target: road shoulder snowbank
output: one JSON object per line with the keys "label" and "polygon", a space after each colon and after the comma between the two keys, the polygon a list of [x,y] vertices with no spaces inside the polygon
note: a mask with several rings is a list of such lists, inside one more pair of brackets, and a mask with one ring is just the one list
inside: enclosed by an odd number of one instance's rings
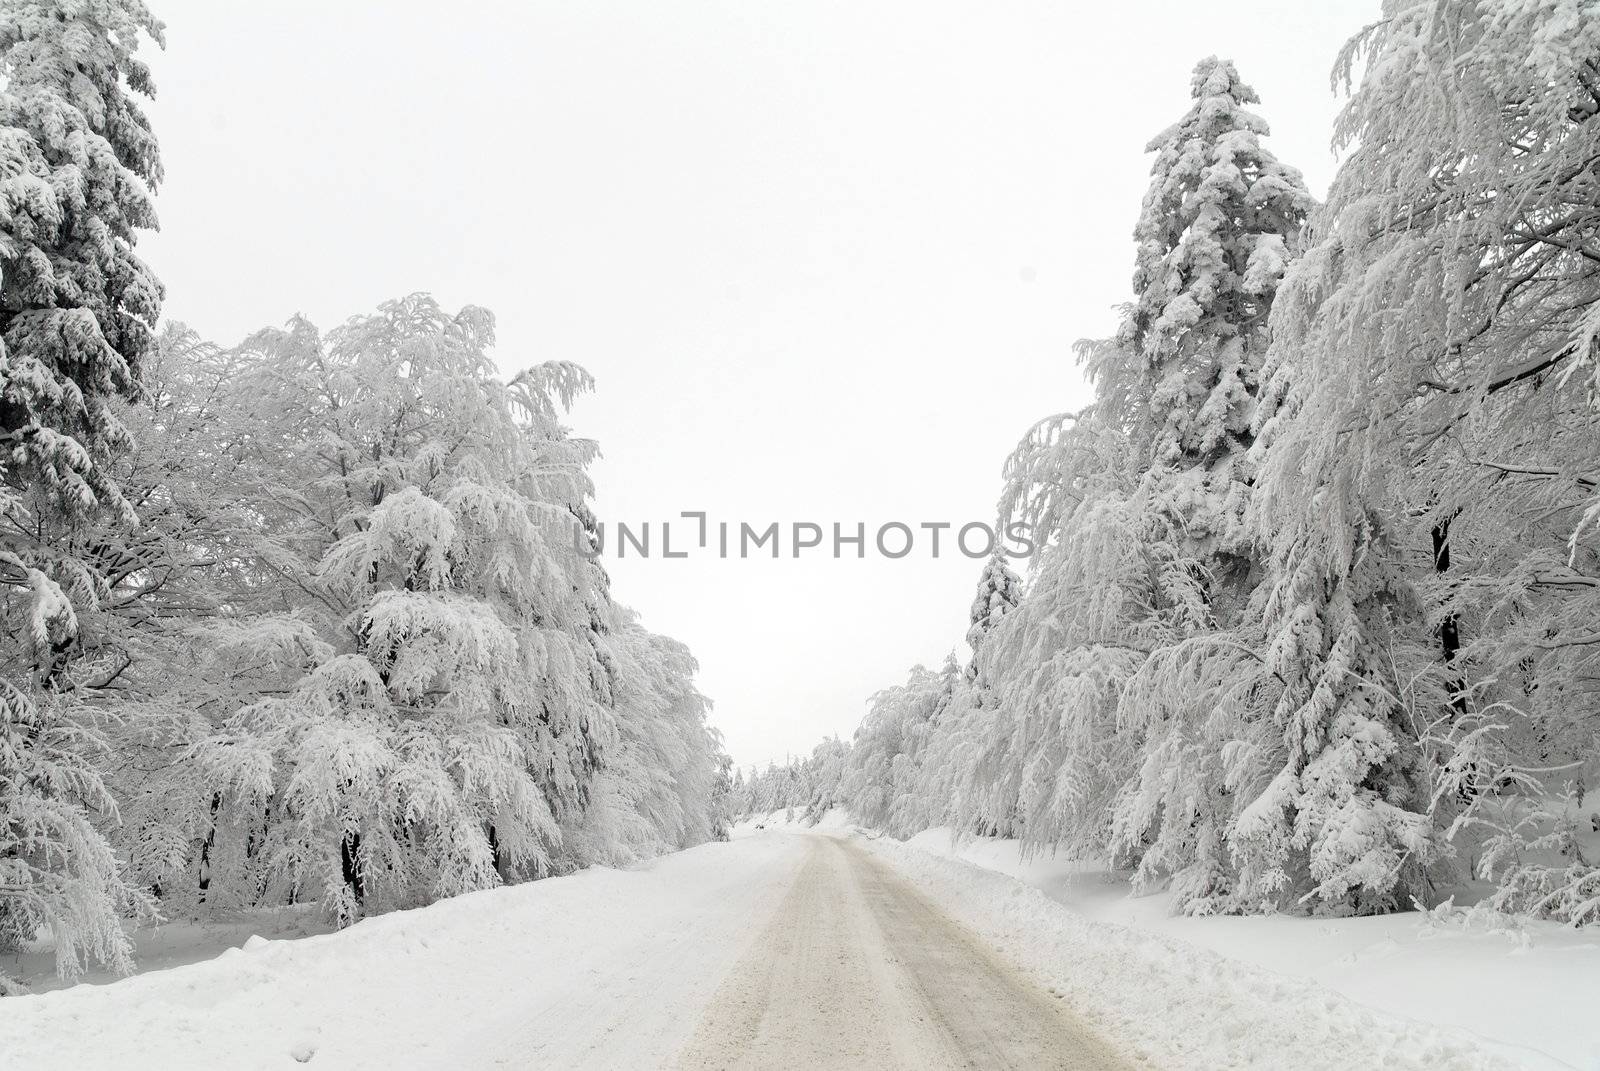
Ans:
{"label": "road shoulder snowbank", "polygon": [[1201,1071],[1295,1068],[1299,1071],[1348,1071],[1353,1068],[1383,1068],[1387,1071],[1499,1071],[1519,1065],[1462,1031],[1379,1013],[1314,982],[1266,970],[1168,936],[1088,919],[1011,876],[917,846],[877,837],[866,844],[943,907],[953,918],[992,942],[1066,998],[1114,1040],[1144,1054],[1155,1068]]}
{"label": "road shoulder snowbank", "polygon": [[566,1069],[648,1069],[666,1066],[687,1039],[724,974],[775,909],[806,852],[804,837],[779,834],[736,844],[708,844],[624,870],[593,868],[576,874],[448,899],[424,908],[370,918],[342,932],[287,941],[252,939],[214,959],[105,984],[0,1000],[0,1067],[47,1071],[294,1068],[304,1063],[330,1068],[560,1067]]}

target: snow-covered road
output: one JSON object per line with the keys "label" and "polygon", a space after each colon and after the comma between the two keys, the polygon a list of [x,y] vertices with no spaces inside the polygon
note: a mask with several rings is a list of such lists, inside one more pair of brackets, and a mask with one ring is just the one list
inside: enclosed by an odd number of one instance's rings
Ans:
{"label": "snow-covered road", "polygon": [[808,855],[782,905],[719,990],[678,1065],[688,1071],[736,1068],[860,1069],[869,1068],[941,1069],[970,1067],[1110,1071],[1128,1066],[1081,1019],[939,911],[928,899],[844,837],[808,836]]}
{"label": "snow-covered road", "polygon": [[214,959],[127,980],[0,1001],[0,1068],[40,1069],[343,1068],[904,1068],[985,1067],[1111,1069],[1125,1066],[1061,1002],[1027,979],[842,832],[805,832],[769,831],[668,856],[631,870],[596,869],[366,920],[344,932],[289,941],[253,940]]}
{"label": "snow-covered road", "polygon": [[103,984],[0,1000],[0,1070],[214,1068],[558,1068],[563,1069],[952,1067],[1239,1069],[1501,1071],[1515,1064],[1458,1031],[1384,1015],[1317,986],[1178,942],[1085,918],[1007,876],[894,842],[788,825],[694,848],[625,871],[600,868],[369,919],[339,933],[274,942],[255,938],[210,960]]}

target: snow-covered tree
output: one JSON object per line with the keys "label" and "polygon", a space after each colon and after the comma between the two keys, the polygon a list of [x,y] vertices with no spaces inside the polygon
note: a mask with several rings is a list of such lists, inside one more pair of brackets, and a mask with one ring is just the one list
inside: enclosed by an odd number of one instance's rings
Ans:
{"label": "snow-covered tree", "polygon": [[1031,561],[1028,594],[989,634],[977,652],[980,675],[992,691],[980,710],[957,722],[963,779],[956,792],[960,827],[1021,837],[1030,843],[1090,852],[1104,849],[1110,801],[1127,776],[1136,740],[1118,731],[1117,704],[1123,688],[1154,641],[1149,616],[1141,611],[1150,602],[1150,575],[1133,505],[1138,473],[1125,431],[1092,410],[1042,420],[1017,447],[1006,465],[1007,483],[999,511],[1004,521],[1026,523],[1041,544]]}
{"label": "snow-covered tree", "polygon": [[1275,714],[1284,731],[1275,786],[1247,829],[1265,881],[1281,880],[1269,860],[1299,852],[1320,896],[1404,898],[1423,884],[1420,865],[1442,852],[1440,832],[1491,842],[1482,865],[1502,883],[1502,904],[1584,922],[1600,914],[1596,861],[1584,859],[1551,797],[1592,777],[1595,751],[1592,626],[1600,549],[1594,537],[1596,448],[1592,387],[1600,309],[1600,205],[1594,159],[1600,21],[1568,5],[1533,2],[1487,6],[1440,0],[1387,3],[1383,20],[1351,42],[1341,69],[1366,68],[1337,130],[1349,154],[1315,223],[1313,247],[1282,288],[1258,448],[1263,448],[1261,532],[1272,537],[1276,570],[1268,663],[1286,684]]}
{"label": "snow-covered tree", "polygon": [[705,724],[710,704],[693,686],[696,664],[685,646],[630,623],[615,632],[611,648],[617,660],[615,694],[616,740],[606,750],[591,793],[591,800],[569,838],[568,856],[576,863],[620,864],[725,836],[718,782],[725,774],[719,735]]}
{"label": "snow-covered tree", "polygon": [[948,679],[961,675],[953,660],[941,674],[919,666],[913,668],[906,683],[885,688],[871,698],[868,713],[855,734],[841,791],[857,821],[907,836],[921,826],[905,813],[918,785],[920,754]]}
{"label": "snow-covered tree", "polygon": [[[185,669],[147,687],[145,706],[169,709],[165,738],[141,741],[175,758],[133,780],[170,786],[165,798],[143,798],[135,843],[142,872],[165,894],[182,887],[215,905],[319,894],[340,918],[540,874],[562,865],[563,828],[581,821],[601,751],[614,737],[614,608],[572,543],[572,525],[589,487],[583,471],[593,447],[566,434],[556,415],[588,379],[572,365],[546,365],[501,383],[487,355],[493,321],[480,309],[451,315],[421,296],[389,304],[324,336],[303,321],[259,335],[226,358],[226,380],[192,368],[184,411],[172,414],[169,431],[191,447],[207,440],[202,471],[238,495],[254,525],[230,528],[211,561],[221,620],[180,640]],[[161,484],[169,498],[186,486],[174,471]],[[184,538],[202,547],[213,535],[190,530]]]}
{"label": "snow-covered tree", "polygon": [[97,529],[129,527],[136,519],[109,469],[130,444],[117,410],[151,341],[161,297],[160,283],[132,251],[137,231],[155,226],[151,196],[161,173],[156,141],[134,95],[152,92],[148,71],[134,54],[143,34],[161,42],[161,26],[138,0],[16,0],[0,6],[0,442],[5,446],[0,471],[0,636],[0,948],[50,927],[63,974],[79,971],[86,955],[121,970],[129,966],[128,947],[116,914],[143,902],[122,880],[117,863],[96,822],[114,823],[117,811],[91,761],[104,747],[102,727],[83,702],[82,689],[109,670],[85,653],[85,618],[106,594]]}
{"label": "snow-covered tree", "polygon": [[965,638],[972,653],[965,675],[974,684],[979,683],[977,653],[985,638],[1006,614],[1013,610],[1021,599],[1022,589],[1021,581],[1005,560],[1003,554],[998,548],[985,563],[969,613],[969,627]]}
{"label": "snow-covered tree", "polygon": [[1261,364],[1266,354],[1271,297],[1294,254],[1298,233],[1313,202],[1298,171],[1279,162],[1263,144],[1268,125],[1246,107],[1260,100],[1231,63],[1212,57],[1197,63],[1191,81],[1192,106],[1182,119],[1152,140],[1146,150],[1156,154],[1135,235],[1134,295],[1115,338],[1084,347],[1101,411],[1123,421],[1147,459],[1183,468],[1208,467],[1249,444]]}
{"label": "snow-covered tree", "polygon": [[139,362],[151,344],[161,298],[161,285],[133,251],[137,231],[156,226],[151,194],[162,176],[157,143],[135,96],[153,92],[148,70],[134,55],[142,34],[162,42],[162,27],[139,0],[13,0],[0,9],[0,356],[0,433],[7,447],[6,483],[12,488],[33,486],[67,509],[122,506],[119,493],[97,461],[127,442],[111,401],[131,391]]}
{"label": "snow-covered tree", "polygon": [[805,764],[805,778],[806,798],[804,818],[814,824],[822,819],[830,810],[843,805],[842,793],[852,749],[849,743],[836,737],[831,737],[816,746]]}
{"label": "snow-covered tree", "polygon": [[275,576],[255,563],[250,553],[261,537],[261,515],[247,503],[255,478],[237,443],[259,427],[252,400],[234,388],[249,366],[241,354],[206,343],[182,325],[168,325],[140,366],[140,401],[122,412],[138,448],[121,456],[111,471],[141,519],[136,528],[98,533],[105,590],[90,618],[86,653],[106,669],[84,685],[83,694],[98,709],[112,713],[112,756],[105,773],[122,815],[117,842],[140,885],[159,894],[168,914],[198,908],[211,894],[212,863],[232,845],[216,835],[223,788],[191,763],[192,751],[247,697],[282,684],[280,667],[249,658],[250,639],[238,629],[260,599],[281,607],[284,593],[269,593]]}
{"label": "snow-covered tree", "polygon": [[1119,696],[1119,733],[1135,738],[1141,757],[1137,774],[1112,814],[1112,850],[1138,863],[1141,884],[1171,881],[1179,909],[1209,912],[1234,906],[1227,832],[1254,784],[1249,745],[1260,703],[1257,612],[1252,604],[1264,572],[1264,553],[1246,523],[1255,477],[1250,455],[1261,373],[1270,342],[1269,319],[1280,280],[1300,249],[1302,227],[1314,203],[1298,172],[1278,161],[1263,144],[1268,126],[1247,107],[1259,100],[1230,63],[1212,57],[1197,64],[1191,82],[1194,103],[1184,118],[1149,143],[1156,158],[1138,226],[1134,297],[1114,338],[1081,346],[1105,415],[1126,428],[1142,470],[1128,504],[1129,537],[1138,548],[1149,581],[1127,611],[1143,617],[1145,656]]}

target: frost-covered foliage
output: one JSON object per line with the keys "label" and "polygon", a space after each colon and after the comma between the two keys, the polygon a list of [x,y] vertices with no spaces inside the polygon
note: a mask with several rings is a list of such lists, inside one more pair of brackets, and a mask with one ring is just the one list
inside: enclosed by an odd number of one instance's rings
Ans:
{"label": "frost-covered foliage", "polygon": [[1251,93],[1229,63],[1206,59],[1195,70],[1191,111],[1150,145],[1157,158],[1140,221],[1133,297],[1116,337],[1081,347],[1098,395],[1089,411],[1041,422],[1010,458],[1000,515],[1045,536],[1020,600],[975,642],[975,668],[929,723],[931,680],[882,693],[849,755],[846,804],[861,818],[902,834],[920,822],[1016,836],[1031,846],[1113,856],[1146,888],[1169,886],[1180,911],[1374,912],[1439,901],[1471,877],[1492,881],[1491,909],[1600,923],[1592,791],[1600,745],[1594,685],[1600,563],[1596,388],[1600,351],[1600,8],[1588,0],[1390,0],[1383,19],[1348,45],[1336,73],[1355,84],[1335,137],[1346,154],[1325,206],[1314,205],[1295,172],[1268,155]]}
{"label": "frost-covered foliage", "polygon": [[1275,291],[1300,245],[1300,230],[1313,203],[1297,171],[1278,162],[1263,144],[1267,125],[1245,107],[1258,99],[1229,62],[1208,58],[1193,70],[1191,110],[1148,145],[1156,155],[1136,237],[1135,293],[1116,337],[1080,347],[1099,394],[1094,410],[1068,425],[1047,423],[1018,449],[1002,509],[1054,536],[1035,566],[1031,595],[993,643],[1003,741],[987,747],[985,783],[1012,785],[990,807],[1016,802],[1024,839],[1084,851],[1106,851],[1137,867],[1141,884],[1171,880],[1183,909],[1206,912],[1234,906],[1224,831],[1235,816],[1256,730],[1259,669],[1240,653],[1250,641],[1250,603],[1263,574],[1260,549],[1246,526],[1255,474],[1248,455]]}
{"label": "frost-covered foliage", "polygon": [[161,41],[161,27],[138,0],[14,0],[0,5],[0,445],[0,771],[0,950],[30,939],[43,927],[52,933],[62,974],[76,974],[88,957],[119,970],[129,966],[129,948],[118,915],[145,910],[146,900],[125,883],[103,831],[118,813],[95,763],[105,755],[105,725],[85,704],[86,695],[118,670],[100,655],[94,617],[111,594],[115,549],[137,517],[114,472],[131,443],[119,409],[150,346],[161,297],[161,285],[133,252],[137,231],[155,226],[151,196],[161,173],[156,141],[135,97],[152,92],[148,71],[134,55],[143,35]]}
{"label": "frost-covered foliage", "polygon": [[[95,540],[96,597],[80,609],[38,569],[24,654],[39,668],[62,637],[79,637],[59,688],[34,688],[48,703],[8,686],[0,759],[10,846],[0,853],[0,940],[28,940],[47,927],[68,971],[87,953],[126,967],[128,950],[117,918],[150,909],[191,915],[318,899],[339,920],[601,862],[619,863],[726,834],[728,769],[685,647],[648,631],[612,599],[604,570],[575,546],[575,532],[590,529],[588,465],[595,446],[570,435],[559,417],[590,379],[576,366],[553,362],[502,380],[489,357],[494,321],[480,308],[452,314],[418,294],[323,333],[301,319],[225,350],[170,326],[140,366],[140,399],[118,411],[139,446],[105,462],[139,521],[84,529]],[[22,883],[51,869],[51,899]]]}
{"label": "frost-covered foliage", "polygon": [[[1594,922],[1596,862],[1559,835],[1561,786],[1591,783],[1595,769],[1594,613],[1600,549],[1596,542],[1594,366],[1600,325],[1600,177],[1596,165],[1600,14],[1593,3],[1389,3],[1384,19],[1348,46],[1339,69],[1366,68],[1337,131],[1351,152],[1313,229],[1314,246],[1283,286],[1262,431],[1264,534],[1271,533],[1278,576],[1269,610],[1271,664],[1289,683],[1277,713],[1287,721],[1279,793],[1295,817],[1263,824],[1267,835],[1306,839],[1314,872],[1325,883],[1425,859],[1443,837],[1478,857],[1507,907]],[[1326,768],[1340,769],[1353,789],[1341,797],[1327,791]]]}
{"label": "frost-covered foliage", "polygon": [[826,739],[814,748],[811,755],[803,759],[790,761],[781,766],[770,762],[764,771],[753,768],[747,780],[743,770],[736,771],[730,788],[730,810],[734,817],[762,817],[777,811],[793,812],[797,818],[815,824],[832,808],[846,804],[843,781],[850,758],[852,745],[835,737]]}
{"label": "frost-covered foliage", "polygon": [[[171,336],[149,384],[154,407],[148,442],[168,460],[160,472],[137,471],[170,514],[207,519],[151,532],[200,556],[176,578],[192,609],[163,634],[174,658],[149,660],[131,670],[129,704],[143,714],[123,745],[140,766],[126,773],[127,847],[137,873],[174,909],[209,910],[318,897],[338,919],[702,841],[720,832],[712,797],[721,762],[686,650],[641,628],[611,600],[603,571],[574,547],[574,529],[586,519],[592,444],[571,437],[557,418],[589,378],[573,365],[543,364],[502,382],[489,359],[493,319],[481,308],[451,314],[418,294],[323,334],[304,320],[258,334],[228,353]],[[146,591],[134,613],[160,615],[162,593]],[[222,491],[208,509],[197,499]]]}
{"label": "frost-covered foliage", "polygon": [[568,837],[567,857],[577,864],[622,863],[727,836],[726,784],[729,761],[721,754],[720,736],[705,723],[710,703],[693,687],[694,660],[682,643],[650,633],[629,619],[614,633],[611,646],[616,658],[616,741],[605,753],[594,783],[591,803]]}
{"label": "frost-covered foliage", "polygon": [[1020,601],[1022,588],[1020,579],[1007,563],[1001,550],[997,548],[985,564],[969,614],[970,623],[966,636],[967,642],[973,653],[966,670],[968,680],[978,682],[978,664],[977,653],[987,636]]}
{"label": "frost-covered foliage", "polygon": [[[1135,296],[1115,338],[1086,346],[1086,363],[1104,409],[1116,415],[1152,461],[1213,463],[1249,443],[1273,295],[1296,250],[1299,230],[1313,202],[1298,171],[1281,164],[1262,144],[1268,125],[1245,107],[1260,100],[1231,63],[1211,57],[1197,64],[1190,83],[1194,104],[1179,122],[1155,137],[1146,148],[1156,156],[1136,233]],[[1226,489],[1216,489],[1208,496],[1226,501]],[[1224,463],[1218,479],[1233,475]]]}

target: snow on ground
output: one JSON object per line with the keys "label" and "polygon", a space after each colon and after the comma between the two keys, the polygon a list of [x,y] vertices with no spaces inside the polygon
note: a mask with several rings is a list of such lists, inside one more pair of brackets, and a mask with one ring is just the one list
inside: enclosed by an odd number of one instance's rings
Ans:
{"label": "snow on ground", "polygon": [[370,918],[342,932],[287,941],[253,939],[211,961],[146,973],[111,984],[5,999],[0,1017],[0,1068],[89,1069],[288,1068],[304,1063],[341,1068],[561,1067],[618,1069],[663,1067],[690,1035],[722,977],[770,917],[806,852],[799,836],[771,836],[697,847],[626,871],[595,868],[564,877],[458,897],[425,908]]}
{"label": "snow on ground", "polygon": [[[724,977],[768,924],[809,850],[803,833],[853,836],[848,816],[832,811],[814,831],[785,811],[739,823],[732,843],[706,845],[627,870],[598,869],[369,919],[341,933],[275,941],[252,937],[213,960],[146,973],[114,983],[6,999],[0,1019],[0,1069],[285,1068],[308,1062],[327,1067],[477,1067],[648,1068],[666,1066],[688,1039]],[[1463,914],[1350,919],[1170,919],[1162,897],[1132,898],[1118,876],[1046,858],[1022,860],[1014,843],[978,840],[954,849],[948,834],[932,831],[903,844],[882,837],[863,841],[968,929],[982,935],[1068,1000],[1110,1039],[1165,1069],[1365,1068],[1488,1071],[1511,1067],[1600,1069],[1592,1010],[1600,1004],[1600,941],[1582,933],[1524,923],[1507,935]],[[238,941],[237,923],[179,926],[140,936],[152,965],[197,955],[219,940]],[[314,922],[258,919],[284,933]]]}
{"label": "snow on ground", "polygon": [[[1600,1070],[1600,936],[1552,924],[1513,920],[1461,911],[1346,919],[1171,917],[1166,895],[1132,897],[1125,876],[1047,856],[1023,859],[1015,841],[980,839],[954,844],[948,830],[934,830],[900,843],[880,837],[871,846],[913,878],[955,915],[1070,992],[1152,1055],[1158,1067],[1285,1066],[1284,1053],[1297,1051],[1296,1067],[1492,1067],[1465,1039],[1469,1036],[1525,1068]],[[1313,1052],[1298,1053],[1307,1042],[1324,1053],[1319,1064]]]}
{"label": "snow on ground", "polygon": [[[135,949],[136,968],[140,972],[168,969],[217,957],[228,949],[241,947],[251,938],[290,939],[327,933],[332,927],[315,904],[242,912],[233,918],[198,920],[175,920],[137,928],[131,934]],[[27,951],[0,955],[0,972],[24,984],[31,993],[43,993],[71,985],[56,975],[53,941],[45,939],[34,942]],[[78,981],[102,985],[119,979],[111,971],[92,966]]]}

